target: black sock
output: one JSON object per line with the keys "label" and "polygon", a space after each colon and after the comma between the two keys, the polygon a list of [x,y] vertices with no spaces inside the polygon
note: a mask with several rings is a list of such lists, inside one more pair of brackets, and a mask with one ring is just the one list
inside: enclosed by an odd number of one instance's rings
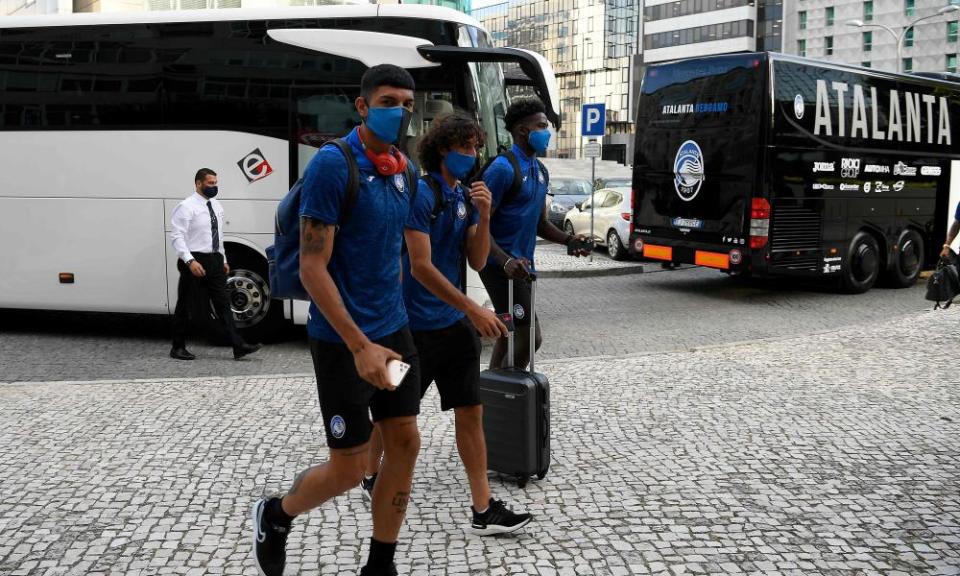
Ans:
{"label": "black sock", "polygon": [[384,543],[371,538],[369,554],[367,566],[375,570],[384,570],[389,569],[393,561],[397,543]]}
{"label": "black sock", "polygon": [[271,498],[265,505],[264,515],[269,523],[285,527],[289,527],[295,517],[289,515],[282,509],[281,502],[281,498]]}

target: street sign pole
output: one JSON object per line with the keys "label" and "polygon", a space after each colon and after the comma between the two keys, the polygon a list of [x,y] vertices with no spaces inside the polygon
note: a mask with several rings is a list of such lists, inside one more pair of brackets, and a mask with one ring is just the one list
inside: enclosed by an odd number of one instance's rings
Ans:
{"label": "street sign pole", "polygon": [[[584,155],[591,158],[591,183],[590,210],[590,241],[593,242],[595,238],[595,222],[594,217],[595,213],[596,171],[596,158],[600,156],[601,146],[596,137],[602,137],[605,132],[605,124],[606,116],[604,103],[585,104],[582,109],[581,132],[581,137],[590,137],[588,142],[584,149]],[[590,262],[593,263],[593,251],[590,255]]]}

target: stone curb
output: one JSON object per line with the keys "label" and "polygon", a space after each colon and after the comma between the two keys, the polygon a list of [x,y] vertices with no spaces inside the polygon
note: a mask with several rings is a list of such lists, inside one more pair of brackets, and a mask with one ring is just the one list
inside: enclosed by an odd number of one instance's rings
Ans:
{"label": "stone curb", "polygon": [[640,274],[645,272],[643,264],[638,264],[634,266],[628,266],[605,268],[592,269],[586,268],[582,269],[578,268],[570,269],[548,270],[541,270],[537,272],[537,278],[569,278],[602,277],[629,275],[636,274]]}

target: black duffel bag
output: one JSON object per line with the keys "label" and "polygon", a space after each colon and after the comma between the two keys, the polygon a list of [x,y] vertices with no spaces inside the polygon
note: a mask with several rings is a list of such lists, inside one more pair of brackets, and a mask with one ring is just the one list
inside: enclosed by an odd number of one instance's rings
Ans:
{"label": "black duffel bag", "polygon": [[927,300],[936,302],[934,309],[943,308],[949,308],[953,300],[960,292],[960,277],[956,263],[957,259],[955,255],[951,250],[950,259],[940,259],[935,270],[928,280],[926,296]]}

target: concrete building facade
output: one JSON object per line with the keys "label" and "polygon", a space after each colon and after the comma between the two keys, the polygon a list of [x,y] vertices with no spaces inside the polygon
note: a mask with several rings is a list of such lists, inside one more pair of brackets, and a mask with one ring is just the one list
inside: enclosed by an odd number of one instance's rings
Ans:
{"label": "concrete building facade", "polygon": [[[795,0],[785,18],[784,52],[837,62],[896,71],[898,67],[897,42],[893,35],[882,28],[871,25],[881,24],[889,27],[898,34],[911,22],[919,18],[934,15],[950,3],[944,0]],[[958,36],[958,12],[923,20],[905,34],[899,64],[904,72],[937,71],[957,72]],[[858,27],[847,25],[852,20],[860,20],[866,26]],[[960,0],[952,0],[956,4],[960,4]]]}

